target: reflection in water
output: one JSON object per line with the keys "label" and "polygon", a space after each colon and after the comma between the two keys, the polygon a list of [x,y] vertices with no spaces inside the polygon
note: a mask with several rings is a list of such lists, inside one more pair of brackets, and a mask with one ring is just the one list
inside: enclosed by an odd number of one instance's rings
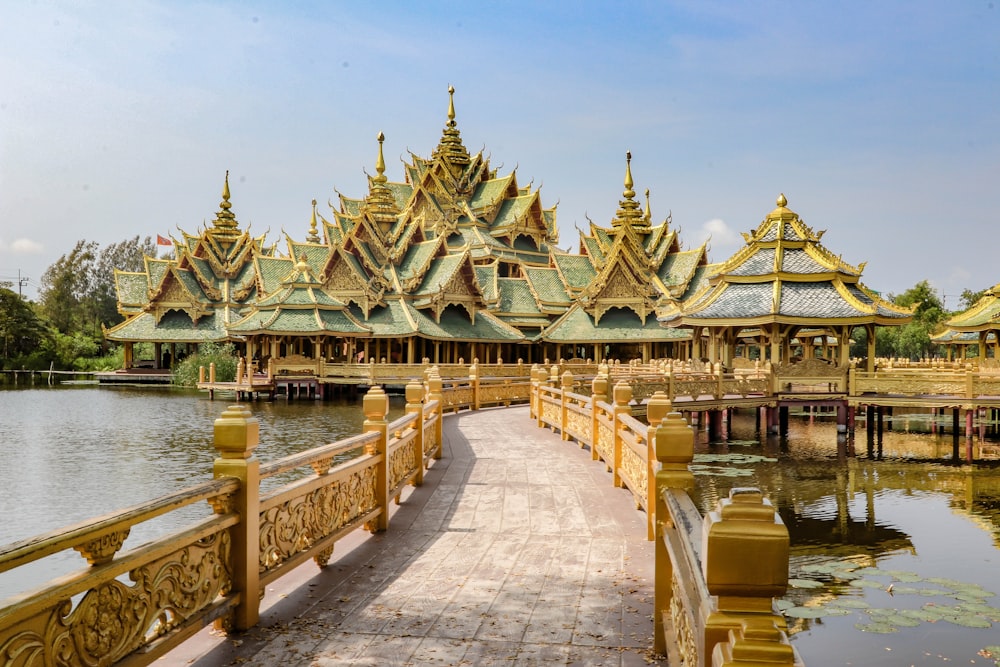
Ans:
{"label": "reflection in water", "polygon": [[808,665],[938,664],[944,661],[992,665],[978,652],[998,643],[995,624],[1000,624],[1000,601],[996,573],[1000,557],[1000,466],[993,460],[966,463],[967,456],[989,456],[997,442],[960,439],[956,447],[950,432],[916,433],[904,424],[921,424],[921,418],[896,417],[894,431],[884,431],[881,446],[866,443],[864,424],[859,425],[854,442],[836,434],[834,423],[816,418],[791,419],[788,438],[768,437],[761,443],[754,432],[753,417],[736,416],[728,438],[716,443],[699,442],[695,461],[710,467],[697,471],[697,501],[704,512],[736,486],[758,486],[777,507],[790,533],[792,546],[791,587],[783,602],[793,640]]}

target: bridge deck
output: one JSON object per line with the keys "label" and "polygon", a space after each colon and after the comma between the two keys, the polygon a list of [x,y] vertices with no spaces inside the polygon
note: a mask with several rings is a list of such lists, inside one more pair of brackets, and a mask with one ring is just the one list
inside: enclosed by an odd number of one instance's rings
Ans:
{"label": "bridge deck", "polygon": [[637,665],[660,664],[652,654],[653,544],[645,540],[645,520],[626,491],[614,488],[603,464],[590,461],[590,452],[534,426],[525,407],[463,413],[444,421],[444,456],[427,472],[424,485],[405,494],[387,532],[374,536],[360,535],[339,546],[325,571],[307,563],[267,591],[260,625],[247,633],[224,638],[206,630],[159,662],[212,667],[228,664],[302,666],[363,665]]}

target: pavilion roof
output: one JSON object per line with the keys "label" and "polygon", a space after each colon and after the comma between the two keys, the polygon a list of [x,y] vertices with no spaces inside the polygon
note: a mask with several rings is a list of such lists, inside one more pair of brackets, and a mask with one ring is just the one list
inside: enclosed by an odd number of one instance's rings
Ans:
{"label": "pavilion roof", "polygon": [[819,243],[824,232],[815,233],[789,208],[783,195],[778,198],[777,205],[752,234],[743,234],[747,245],[726,261],[714,266],[706,276],[708,285],[679,302],[665,305],[659,312],[659,320],[668,326],[757,326],[775,322],[808,326],[864,324],[904,324],[912,318],[912,311],[884,301],[859,281],[864,264],[855,267],[847,264]]}
{"label": "pavilion roof", "polygon": [[1000,283],[986,291],[980,299],[968,309],[949,318],[944,324],[955,331],[966,332],[974,332],[990,330],[1000,330]]}
{"label": "pavilion roof", "polygon": [[654,318],[648,318],[644,323],[633,310],[617,308],[604,313],[601,318],[599,326],[591,315],[579,304],[575,303],[569,310],[538,335],[537,340],[559,343],[576,343],[662,341],[690,340],[691,334],[689,330],[662,328]]}

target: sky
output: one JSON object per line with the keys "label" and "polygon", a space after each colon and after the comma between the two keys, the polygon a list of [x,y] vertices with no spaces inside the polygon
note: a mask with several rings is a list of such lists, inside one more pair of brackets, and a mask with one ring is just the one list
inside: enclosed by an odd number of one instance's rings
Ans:
{"label": "sky", "polygon": [[557,206],[560,248],[575,250],[589,220],[608,227],[622,196],[626,151],[631,151],[636,192],[649,189],[654,222],[670,217],[686,248],[708,241],[710,261],[723,261],[739,249],[784,192],[790,208],[823,237],[822,244],[852,266],[866,262],[862,280],[870,288],[892,296],[928,279],[951,309],[962,292],[1000,284],[1000,0],[975,0],[591,2],[202,2],[145,0],[80,2],[10,0],[0,5],[0,278],[35,299],[45,269],[84,238],[104,245],[132,237],[195,233],[218,212],[223,179],[229,169],[233,209],[241,226],[284,246],[284,233],[304,241],[314,198],[323,213],[338,194],[363,198],[377,158],[377,134],[384,131],[387,177],[400,182],[410,153],[429,158],[447,121],[448,85],[454,85],[457,124],[469,152],[483,151],[502,175],[516,170],[518,184],[540,188],[543,207]]}

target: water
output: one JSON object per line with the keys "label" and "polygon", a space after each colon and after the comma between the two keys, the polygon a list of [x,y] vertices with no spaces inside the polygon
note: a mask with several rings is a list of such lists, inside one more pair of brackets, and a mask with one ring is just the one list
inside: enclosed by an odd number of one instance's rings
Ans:
{"label": "water", "polygon": [[[211,478],[214,458],[213,423],[230,403],[225,399],[209,401],[203,393],[167,388],[67,386],[0,391],[0,544],[7,544],[127,507]],[[341,402],[283,401],[251,403],[250,410],[260,423],[260,444],[254,454],[264,462],[360,433],[363,420],[360,398]],[[0,575],[0,600],[86,564],[71,550]],[[133,528],[124,548],[131,548],[205,513],[208,505],[198,505]],[[402,397],[391,397],[390,420],[402,413]]]}
{"label": "water", "polygon": [[[736,415],[727,439],[710,444],[701,432],[696,461],[697,503],[706,512],[734,486],[759,486],[777,506],[792,538],[791,576],[815,588],[791,587],[783,605],[842,614],[788,619],[792,640],[810,667],[849,665],[995,665],[979,652],[1000,643],[1000,598],[985,593],[1000,593],[1000,469],[996,461],[965,463],[969,451],[976,459],[996,453],[997,440],[973,441],[970,449],[963,435],[955,448],[951,435],[912,433],[908,429],[929,430],[927,417],[896,417],[896,431],[885,431],[882,446],[869,449],[862,421],[853,444],[856,456],[848,456],[849,443],[836,435],[834,424],[822,419],[792,418],[789,437],[757,439],[752,416]],[[225,400],[208,401],[204,394],[169,389],[72,387],[0,390],[0,543],[8,543],[134,504],[212,477],[212,424],[229,403]],[[360,432],[362,419],[359,400],[341,403],[300,401],[249,404],[261,427],[261,444],[255,453],[263,462]],[[0,598],[30,588],[84,563],[72,552],[0,576]],[[996,619],[990,628],[965,627],[943,616],[932,621],[891,615],[901,609],[917,616],[963,604],[975,607],[977,599]],[[129,549],[170,527],[158,525],[134,531],[125,545]],[[394,396],[390,418],[401,413],[403,400]],[[873,632],[871,626],[884,619],[894,620]]]}
{"label": "water", "polygon": [[[792,418],[787,439],[774,437],[759,441],[752,418],[735,418],[728,438],[710,444],[702,431],[696,452],[697,501],[704,513],[734,486],[757,486],[777,507],[791,535],[791,587],[781,606],[794,608],[788,622],[793,642],[809,667],[849,665],[937,665],[941,663],[991,665],[1000,660],[1000,576],[1000,467],[995,459],[967,463],[969,453],[976,459],[995,455],[997,441],[960,438],[957,447],[950,433],[928,435],[927,416],[897,417],[894,431],[884,433],[882,446],[867,441],[863,421],[853,442],[838,436],[831,420]],[[994,647],[995,657],[988,657],[987,647]],[[856,456],[847,456],[852,445]]]}

